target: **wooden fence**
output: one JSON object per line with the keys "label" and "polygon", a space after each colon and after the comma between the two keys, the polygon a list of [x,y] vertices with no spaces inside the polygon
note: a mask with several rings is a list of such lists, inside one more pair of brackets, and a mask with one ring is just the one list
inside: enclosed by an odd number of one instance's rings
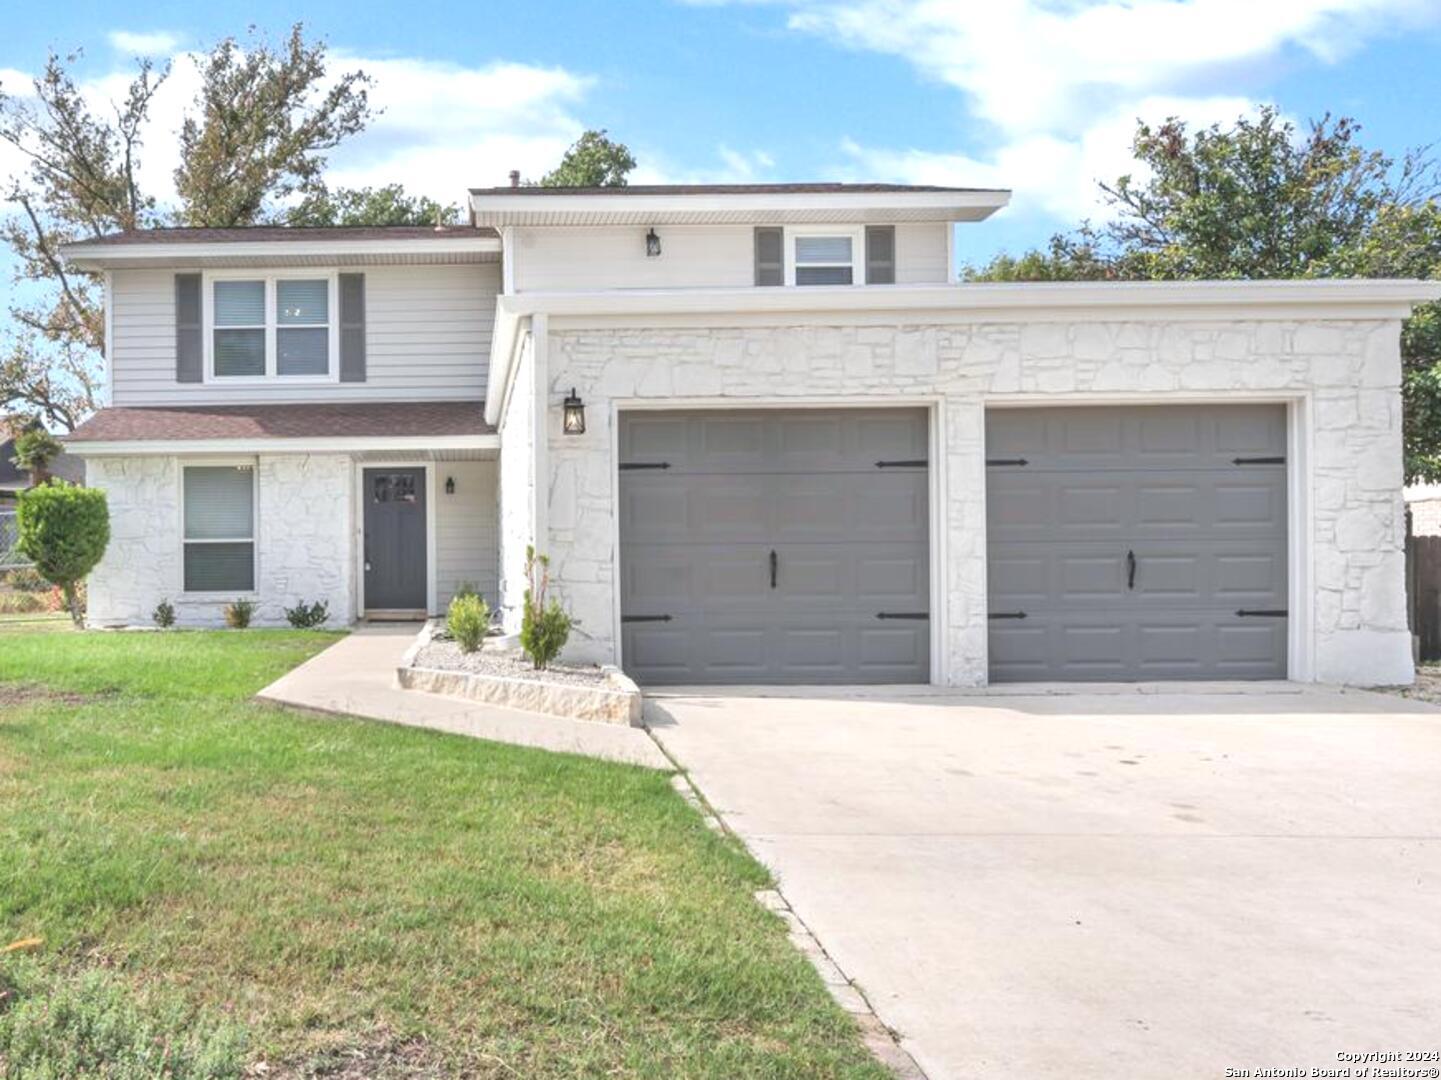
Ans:
{"label": "wooden fence", "polygon": [[1411,519],[1409,511],[1407,517],[1406,562],[1406,578],[1409,620],[1412,632],[1418,639],[1420,660],[1441,660],[1441,536],[1413,536],[1410,531]]}

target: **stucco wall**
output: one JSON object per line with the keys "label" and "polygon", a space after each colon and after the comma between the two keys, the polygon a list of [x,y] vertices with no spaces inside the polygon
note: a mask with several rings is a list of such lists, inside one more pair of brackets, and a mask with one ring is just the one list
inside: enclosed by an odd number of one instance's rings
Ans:
{"label": "stucco wall", "polygon": [[[1034,395],[1037,403],[1066,404],[1099,396],[1138,403],[1250,392],[1302,398],[1309,460],[1310,612],[1306,638],[1318,680],[1359,683],[1409,682],[1412,673],[1405,615],[1398,322],[1198,321],[1020,322],[949,325],[868,325],[563,329],[551,333],[547,355],[548,541],[558,587],[580,621],[570,655],[603,662],[616,660],[614,564],[612,414],[615,399],[866,399],[940,396],[944,418],[946,566],[943,650],[947,681],[955,685],[981,685],[987,669],[984,407],[990,395]],[[582,437],[562,436],[557,402],[572,385],[586,401],[589,431]]]}
{"label": "stucco wall", "polygon": [[[332,624],[343,625],[353,620],[352,593],[353,541],[350,457],[344,455],[264,455],[250,458],[257,470],[256,544],[257,562],[255,625],[285,625],[284,609],[300,600],[328,602]],[[92,458],[89,483],[108,492],[112,537],[106,555],[89,580],[89,620],[94,625],[149,625],[154,607],[165,598],[175,605],[180,625],[205,626],[223,625],[224,600],[187,598],[182,591],[181,498],[178,470],[184,462],[171,457]]]}

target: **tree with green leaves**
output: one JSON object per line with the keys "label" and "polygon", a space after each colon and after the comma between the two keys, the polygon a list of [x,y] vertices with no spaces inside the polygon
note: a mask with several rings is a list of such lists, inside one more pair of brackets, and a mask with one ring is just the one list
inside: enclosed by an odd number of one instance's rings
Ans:
{"label": "tree with green leaves", "polygon": [[410,196],[399,183],[378,187],[323,189],[312,193],[284,215],[286,224],[293,226],[339,226],[454,225],[462,221],[459,205],[443,205],[425,196]]}
{"label": "tree with green leaves", "polygon": [[[1194,131],[1174,117],[1158,127],[1140,123],[1131,149],[1142,171],[1099,186],[1113,217],[1099,228],[1084,224],[1073,233],[1054,236],[1045,249],[996,258],[962,274],[969,281],[1244,279],[1350,277],[1441,277],[1441,176],[1422,152],[1411,152],[1400,161],[1359,145],[1359,127],[1353,120],[1324,118],[1302,133],[1268,108],[1253,119],[1243,117],[1231,128],[1216,126]],[[1441,481],[1441,306],[1425,305],[1405,325],[1402,336],[1405,461],[1407,480]]]}
{"label": "tree with green leaves", "polygon": [[298,23],[279,47],[254,34],[244,42],[228,37],[210,49],[200,64],[201,85],[179,131],[182,161],[175,175],[180,203],[167,209],[139,183],[143,137],[156,92],[170,73],[142,59],[132,80],[111,110],[94,110],[72,74],[80,54],[50,56],[30,95],[20,95],[0,84],[0,139],[18,151],[26,163],[24,175],[12,178],[4,195],[15,210],[0,225],[0,236],[15,255],[18,279],[38,301],[12,300],[9,313],[19,330],[0,352],[0,408],[18,404],[40,414],[49,425],[69,430],[95,407],[104,345],[104,318],[99,277],[67,267],[59,253],[63,243],[152,225],[233,226],[283,219],[287,200],[320,192],[326,152],[363,128],[370,115],[365,74],[329,72],[324,44],[307,42]]}
{"label": "tree with green leaves", "polygon": [[38,486],[48,481],[50,464],[63,453],[63,445],[43,427],[36,424],[16,437],[13,444],[14,452],[12,463],[17,467],[29,473],[31,478],[31,486]]}
{"label": "tree with green leaves", "polygon": [[84,626],[79,600],[79,586],[103,557],[110,537],[108,506],[104,491],[55,481],[20,493],[17,510],[20,551],[32,561],[37,572],[62,591],[68,611],[77,627]]}
{"label": "tree with green leaves", "polygon": [[610,139],[605,129],[585,131],[575,143],[568,149],[557,167],[542,177],[540,187],[614,187],[627,185],[627,175],[636,167],[636,160],[626,145]]}

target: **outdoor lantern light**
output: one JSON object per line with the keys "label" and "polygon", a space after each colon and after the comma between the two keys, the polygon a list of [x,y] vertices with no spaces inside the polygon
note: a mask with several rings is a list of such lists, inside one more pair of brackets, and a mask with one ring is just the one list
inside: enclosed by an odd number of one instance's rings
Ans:
{"label": "outdoor lantern light", "polygon": [[647,257],[656,257],[660,256],[662,251],[660,238],[652,226],[646,235],[646,253]]}
{"label": "outdoor lantern light", "polygon": [[563,406],[563,430],[566,435],[579,435],[584,433],[586,429],[583,403],[573,387],[569,396],[564,399]]}
{"label": "outdoor lantern light", "polygon": [[453,476],[448,476],[445,483],[445,490],[447,495],[454,495],[456,488],[455,481]]}

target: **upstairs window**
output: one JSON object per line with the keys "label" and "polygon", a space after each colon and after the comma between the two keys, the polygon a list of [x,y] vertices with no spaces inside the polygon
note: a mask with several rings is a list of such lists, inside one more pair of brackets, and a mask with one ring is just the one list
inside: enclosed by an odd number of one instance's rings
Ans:
{"label": "upstairs window", "polygon": [[288,277],[272,276],[213,277],[208,283],[206,313],[208,324],[209,378],[214,381],[283,379],[288,380],[334,381],[337,369],[338,338],[333,317],[335,277]]}
{"label": "upstairs window", "polygon": [[792,235],[793,283],[799,286],[852,285],[855,280],[855,263],[856,239],[853,234],[803,234]]}

